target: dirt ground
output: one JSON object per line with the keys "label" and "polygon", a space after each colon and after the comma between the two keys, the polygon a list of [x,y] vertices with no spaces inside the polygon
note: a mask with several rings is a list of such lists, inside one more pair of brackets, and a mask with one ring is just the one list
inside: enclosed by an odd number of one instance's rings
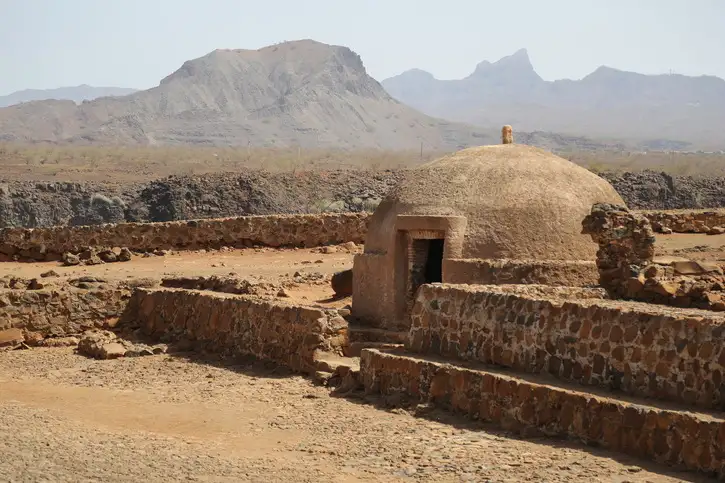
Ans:
{"label": "dirt ground", "polygon": [[668,235],[656,234],[656,240],[655,244],[656,252],[656,256],[670,256],[681,257],[696,260],[701,260],[717,262],[725,262],[725,235],[689,234],[674,234]]}
{"label": "dirt ground", "polygon": [[341,247],[329,247],[335,253],[323,253],[318,249],[233,249],[222,251],[173,252],[165,256],[135,257],[129,262],[121,262],[100,265],[64,267],[60,262],[26,263],[0,263],[0,277],[9,276],[27,279],[40,278],[41,274],[50,270],[54,271],[61,277],[44,279],[49,283],[62,283],[66,280],[84,276],[99,277],[110,282],[115,282],[141,278],[160,279],[165,277],[228,276],[276,284],[293,279],[295,273],[306,275],[317,273],[324,275],[326,279],[318,284],[302,284],[285,289],[291,301],[337,307],[350,303],[349,299],[332,300],[334,293],[328,280],[335,272],[351,268],[354,254]]}
{"label": "dirt ground", "polygon": [[0,481],[124,481],[290,482],[421,481],[433,482],[488,481],[579,481],[646,482],[704,481],[654,465],[573,443],[542,440],[523,441],[442,413],[419,419],[400,409],[389,411],[376,406],[374,400],[331,398],[326,390],[303,378],[261,365],[232,366],[219,362],[193,360],[167,355],[99,362],[75,354],[68,348],[0,352]]}
{"label": "dirt ground", "polygon": [[[399,481],[446,482],[559,481],[648,482],[702,481],[706,479],[611,452],[590,448],[574,442],[544,440],[523,441],[494,429],[440,412],[417,418],[402,409],[386,410],[375,399],[330,397],[329,390],[283,370],[258,364],[244,365],[172,355],[97,361],[75,354],[71,348],[38,348],[0,353],[0,481],[97,481],[314,482]],[[111,281],[162,276],[230,275],[279,282],[297,273],[318,272],[328,275],[351,266],[353,254],[343,251],[249,249],[224,251],[175,253],[162,257],[136,258],[130,262],[84,267],[61,267],[54,263],[1,263],[0,276],[38,277],[50,268],[62,275],[59,280],[85,275],[103,277]],[[710,252],[695,252],[714,260],[721,256],[719,247],[725,244],[725,236],[658,235],[658,254],[670,254],[706,243],[717,250]],[[328,282],[317,285],[302,285],[289,291],[293,301],[328,304],[332,293]]]}

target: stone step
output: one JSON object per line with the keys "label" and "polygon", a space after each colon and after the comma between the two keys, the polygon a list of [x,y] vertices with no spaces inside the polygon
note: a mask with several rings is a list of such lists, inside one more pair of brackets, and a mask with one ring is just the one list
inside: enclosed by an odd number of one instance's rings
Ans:
{"label": "stone step", "polygon": [[351,324],[348,329],[348,338],[350,342],[378,342],[400,344],[404,344],[408,337],[408,331],[393,331],[377,328],[355,325]]}
{"label": "stone step", "polygon": [[403,344],[398,343],[380,342],[373,342],[359,341],[357,342],[352,342],[342,348],[345,356],[350,357],[360,357],[362,349],[369,348],[379,349],[383,350],[388,349],[395,349],[403,347]]}
{"label": "stone step", "polygon": [[314,355],[315,367],[317,371],[333,374],[337,374],[341,377],[345,377],[348,372],[352,371],[356,372],[360,370],[360,361],[359,357],[346,357],[330,352],[316,351]]}
{"label": "stone step", "polygon": [[670,403],[629,397],[590,387],[568,384],[545,375],[519,374],[482,365],[463,363],[450,364],[444,359],[410,354],[401,349],[393,350],[363,349],[361,355],[360,379],[367,394],[380,394],[415,403],[429,404],[463,414],[474,419],[495,423],[524,437],[537,436],[569,437],[593,445],[725,479],[725,415],[721,413],[688,410]]}

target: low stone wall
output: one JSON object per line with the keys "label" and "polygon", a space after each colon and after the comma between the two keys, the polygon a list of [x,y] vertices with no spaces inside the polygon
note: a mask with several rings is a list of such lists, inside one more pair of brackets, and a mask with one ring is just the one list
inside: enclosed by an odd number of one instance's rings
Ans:
{"label": "low stone wall", "polygon": [[653,211],[643,210],[639,212],[649,220],[654,230],[659,233],[710,233],[714,234],[725,233],[725,210],[707,211],[690,210],[674,211]]}
{"label": "low stone wall", "polygon": [[196,342],[207,351],[237,356],[251,356],[285,365],[297,371],[309,373],[315,371],[315,355],[317,351],[340,352],[345,338],[348,323],[336,312],[257,299],[249,297],[169,289],[163,290],[138,289],[135,293],[123,322],[124,327],[137,326],[148,336],[173,340],[186,340]]}
{"label": "low stone wall", "polygon": [[642,303],[591,299],[571,300],[503,293],[501,287],[436,285],[423,285],[419,290],[411,318],[411,327],[406,347],[412,352],[437,355],[498,365],[532,373],[549,373],[561,379],[619,390],[631,394],[687,403],[710,408],[725,408],[725,315],[694,309],[678,309]]}
{"label": "low stone wall", "polygon": [[11,329],[22,330],[27,339],[43,338],[53,336],[64,336],[77,335],[88,329],[113,326],[122,315],[131,295],[129,290],[120,288],[112,289],[86,290],[67,287],[62,290],[0,290],[0,331]]}
{"label": "low stone wall", "polygon": [[623,403],[603,397],[517,379],[498,373],[453,366],[432,361],[405,357],[372,349],[363,349],[361,356],[361,374],[366,393],[408,397],[414,402],[431,403],[482,421],[492,422],[526,437],[546,435],[572,438],[612,450],[713,475],[724,477],[725,451],[725,424],[722,419],[684,412],[665,410],[642,405]]}
{"label": "low stone wall", "polygon": [[445,259],[443,263],[443,279],[446,283],[459,284],[542,284],[560,286],[592,286],[598,284],[598,271],[594,261],[565,261],[503,260],[465,259]]}
{"label": "low stone wall", "polygon": [[222,246],[240,247],[258,245],[277,247],[284,246],[301,246],[308,247],[347,242],[362,243],[366,234],[368,213],[349,213],[343,214],[248,216],[244,217],[159,223],[135,223],[29,229],[15,228],[0,229],[0,259],[57,260],[65,252],[80,253],[87,247],[126,247],[135,251],[151,251],[163,249],[187,249],[218,248]]}

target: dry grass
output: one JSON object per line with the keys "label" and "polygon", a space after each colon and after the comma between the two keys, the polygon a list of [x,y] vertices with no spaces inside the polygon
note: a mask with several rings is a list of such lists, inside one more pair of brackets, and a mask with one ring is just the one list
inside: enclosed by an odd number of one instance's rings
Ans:
{"label": "dry grass", "polygon": [[278,149],[268,148],[228,148],[181,146],[140,147],[122,146],[72,146],[0,144],[0,179],[66,180],[81,181],[104,181],[111,177],[116,181],[139,181],[176,174],[201,174],[213,172],[237,172],[244,169],[265,169],[269,171],[302,171],[336,169],[369,169],[376,170],[405,168],[436,158],[444,153],[421,153],[417,151],[397,152],[373,150],[303,150],[295,148]]}
{"label": "dry grass", "polygon": [[565,155],[566,158],[595,172],[611,171],[622,172],[633,172],[645,170],[663,171],[671,175],[700,177],[705,176],[725,176],[725,154],[650,152],[644,153],[610,152],[608,153],[576,153]]}
{"label": "dry grass", "polygon": [[[410,151],[399,152],[374,150],[302,150],[295,148],[278,149],[264,148],[230,148],[179,146],[141,147],[131,146],[77,146],[0,144],[0,179],[76,181],[142,181],[174,174],[201,174],[215,172],[236,172],[246,169],[265,169],[271,171],[303,171],[337,169],[370,169],[375,170],[408,168],[431,160],[447,153]],[[717,154],[653,153],[577,152],[561,155],[593,171],[637,171],[648,169],[667,172],[673,175],[714,176],[725,176],[725,155]]]}

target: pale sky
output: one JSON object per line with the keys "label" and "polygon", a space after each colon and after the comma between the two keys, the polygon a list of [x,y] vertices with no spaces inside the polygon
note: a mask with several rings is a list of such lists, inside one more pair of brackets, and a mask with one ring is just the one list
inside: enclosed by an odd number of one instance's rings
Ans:
{"label": "pale sky", "polygon": [[416,66],[442,79],[461,78],[469,74],[483,60],[493,61],[526,47],[536,70],[544,79],[581,78],[602,65],[650,74],[673,72],[690,75],[710,74],[725,78],[725,0],[354,0],[235,0],[0,0],[0,95],[26,88],[49,88],[82,84],[143,88],[152,87],[187,61],[219,48],[257,48],[282,41],[309,38],[327,43],[347,46],[360,54],[370,74],[380,80]]}

